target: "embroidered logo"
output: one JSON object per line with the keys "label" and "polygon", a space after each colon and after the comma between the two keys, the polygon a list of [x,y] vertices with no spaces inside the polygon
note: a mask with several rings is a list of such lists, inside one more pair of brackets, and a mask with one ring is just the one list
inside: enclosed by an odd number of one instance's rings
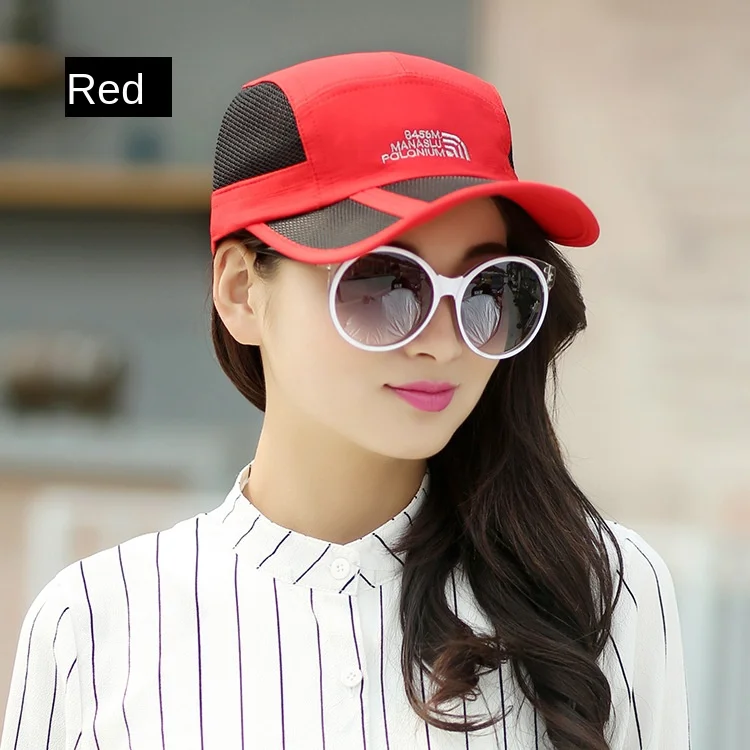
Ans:
{"label": "embroidered logo", "polygon": [[390,144],[390,151],[381,155],[382,163],[423,156],[433,157],[454,158],[470,161],[469,151],[462,139],[456,135],[438,130],[407,130],[403,133],[403,139],[395,141]]}

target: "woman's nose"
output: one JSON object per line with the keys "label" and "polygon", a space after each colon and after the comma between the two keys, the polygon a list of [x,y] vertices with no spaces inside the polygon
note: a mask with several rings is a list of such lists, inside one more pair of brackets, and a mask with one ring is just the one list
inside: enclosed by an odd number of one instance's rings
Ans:
{"label": "woman's nose", "polygon": [[452,361],[461,355],[463,348],[463,342],[455,315],[455,307],[453,301],[447,297],[440,301],[433,317],[425,329],[415,339],[405,346],[406,353],[410,356],[429,356],[438,361],[445,362]]}

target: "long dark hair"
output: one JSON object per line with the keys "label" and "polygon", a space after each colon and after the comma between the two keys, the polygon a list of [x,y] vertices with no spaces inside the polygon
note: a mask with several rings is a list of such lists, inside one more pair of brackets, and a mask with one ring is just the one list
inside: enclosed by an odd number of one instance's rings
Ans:
{"label": "long dark hair", "polygon": [[[429,724],[452,732],[487,728],[505,717],[455,721],[443,705],[478,696],[479,676],[509,663],[519,687],[544,720],[550,740],[557,750],[610,750],[604,733],[611,709],[610,685],[597,663],[609,636],[613,613],[622,584],[614,591],[614,577],[604,535],[608,536],[622,571],[622,553],[613,532],[568,473],[546,401],[548,381],[557,388],[556,361],[587,323],[576,272],[524,211],[511,201],[495,199],[508,225],[509,253],[530,256],[553,264],[557,271],[546,320],[533,344],[497,367],[476,407],[442,450],[428,460],[431,477],[430,497],[395,550],[405,554],[400,605],[403,644],[401,662],[408,699],[415,712]],[[238,344],[225,328],[214,306],[211,319],[212,338],[220,366],[243,396],[261,410],[266,409],[263,370],[259,348]],[[476,633],[456,616],[446,593],[452,577],[460,569],[492,627],[492,635]],[[272,278],[281,260],[261,253],[256,256],[256,269],[262,278]],[[425,668],[437,689],[423,700],[420,679]],[[232,235],[252,249],[264,247],[247,232]]]}

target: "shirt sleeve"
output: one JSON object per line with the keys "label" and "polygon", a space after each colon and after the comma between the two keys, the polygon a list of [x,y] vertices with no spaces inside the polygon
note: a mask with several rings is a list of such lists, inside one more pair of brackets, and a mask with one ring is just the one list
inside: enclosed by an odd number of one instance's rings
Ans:
{"label": "shirt sleeve", "polygon": [[78,738],[78,723],[79,696],[76,649],[70,611],[63,598],[59,575],[44,587],[30,606],[22,622],[0,741],[0,750],[71,750]]}
{"label": "shirt sleeve", "polygon": [[673,577],[663,558],[635,531],[619,527],[626,532],[620,539],[625,569],[624,583],[616,611],[617,627],[612,628],[620,690],[614,692],[622,699],[615,702],[627,718],[620,723],[619,740],[612,745],[620,750],[687,750],[691,749],[687,689],[681,628]]}

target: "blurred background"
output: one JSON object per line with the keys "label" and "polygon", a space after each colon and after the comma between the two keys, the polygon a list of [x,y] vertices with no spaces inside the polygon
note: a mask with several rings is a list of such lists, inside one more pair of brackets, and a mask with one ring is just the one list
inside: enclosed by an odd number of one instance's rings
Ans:
{"label": "blurred background", "polygon": [[[239,86],[258,75],[314,56],[361,50],[389,49],[427,55],[490,79],[503,94],[514,129],[514,152],[520,177],[556,182],[582,194],[599,216],[604,232],[596,247],[567,253],[581,273],[590,326],[563,360],[556,416],[574,475],[603,514],[637,530],[666,558],[676,582],[684,630],[694,749],[748,750],[746,710],[750,709],[750,256],[750,85],[750,4],[745,0],[632,0],[618,3],[589,0],[463,0],[317,0],[179,0],[114,2],[97,0],[0,0],[0,674],[1,718],[21,620],[33,597],[58,570],[79,558],[220,504],[240,468],[252,457],[261,416],[235,392],[214,361],[207,326],[209,280],[208,205],[212,151],[222,113]],[[65,56],[173,56],[173,118],[64,119],[59,67]]]}

